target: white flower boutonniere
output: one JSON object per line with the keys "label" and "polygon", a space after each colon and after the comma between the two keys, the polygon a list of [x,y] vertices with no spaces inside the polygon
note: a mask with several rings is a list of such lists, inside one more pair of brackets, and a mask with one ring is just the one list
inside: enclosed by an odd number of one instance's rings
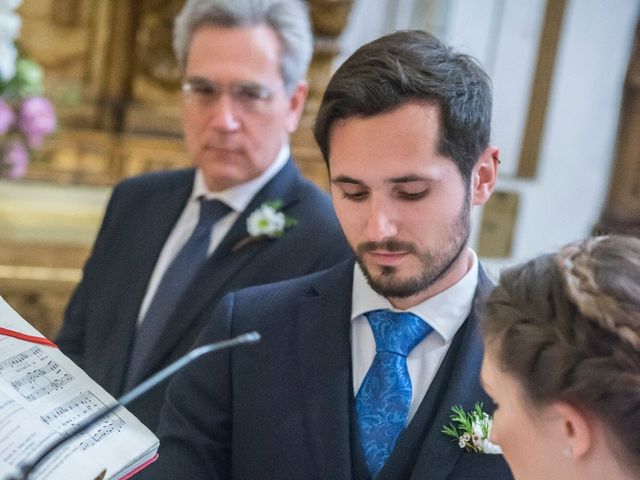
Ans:
{"label": "white flower boutonniere", "polygon": [[443,426],[442,433],[455,439],[458,443],[459,447],[471,452],[491,454],[501,454],[502,450],[498,445],[494,444],[489,440],[492,426],[492,417],[482,410],[482,403],[476,403],[473,411],[467,413],[459,406],[452,407],[452,413],[450,417],[453,423]]}
{"label": "white flower boutonniere", "polygon": [[282,200],[271,200],[264,203],[250,214],[247,220],[247,230],[249,235],[236,243],[232,250],[234,252],[239,250],[248,244],[271,238],[277,238],[283,236],[286,230],[297,224],[297,220],[289,217],[280,211],[282,207]]}

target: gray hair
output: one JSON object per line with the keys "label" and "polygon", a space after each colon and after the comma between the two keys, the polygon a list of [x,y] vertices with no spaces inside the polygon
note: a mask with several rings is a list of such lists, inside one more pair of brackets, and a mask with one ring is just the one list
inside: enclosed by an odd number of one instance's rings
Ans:
{"label": "gray hair", "polygon": [[282,49],[280,56],[280,68],[286,91],[291,94],[299,82],[304,79],[310,62],[313,48],[313,40],[306,3],[299,0],[188,0],[174,22],[174,50],[180,70],[184,71],[192,37],[195,31],[203,25],[230,27],[265,24],[273,29],[279,38]]}
{"label": "gray hair", "polygon": [[473,168],[482,151],[489,145],[492,98],[490,78],[476,60],[445,45],[434,36],[422,31],[400,31],[382,37],[361,47],[337,69],[326,88],[314,125],[314,136],[328,165],[331,127],[337,120],[355,117],[367,117],[391,111],[411,101],[431,103],[439,107],[441,115],[438,153],[452,159],[465,180],[469,179]]}

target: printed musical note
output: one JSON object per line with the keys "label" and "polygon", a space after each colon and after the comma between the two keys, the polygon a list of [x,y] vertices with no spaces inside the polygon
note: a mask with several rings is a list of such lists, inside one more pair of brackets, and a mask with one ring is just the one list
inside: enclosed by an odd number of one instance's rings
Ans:
{"label": "printed musical note", "polygon": [[[106,405],[102,402],[90,391],[85,391],[70,400],[41,416],[42,420],[63,435],[72,429],[79,423],[98,412],[106,410]],[[84,451],[99,442],[110,434],[121,429],[125,425],[125,421],[116,414],[112,412],[94,426],[81,434],[85,439],[79,444]]]}
{"label": "printed musical note", "polygon": [[22,395],[27,401],[33,401],[61,389],[75,378],[53,360],[37,345],[32,347],[0,362],[0,376],[10,384],[12,388]]}
{"label": "printed musical note", "polygon": [[54,409],[46,413],[40,417],[43,421],[60,433],[64,434],[73,427],[93,414],[106,408],[104,403],[97,399],[93,393],[89,391],[84,391],[70,400],[60,405]]}
{"label": "printed musical note", "polygon": [[80,446],[84,451],[93,446],[112,433],[120,430],[125,425],[125,421],[117,415],[112,413],[106,416],[104,420],[103,420],[83,434],[88,437],[80,443]]}

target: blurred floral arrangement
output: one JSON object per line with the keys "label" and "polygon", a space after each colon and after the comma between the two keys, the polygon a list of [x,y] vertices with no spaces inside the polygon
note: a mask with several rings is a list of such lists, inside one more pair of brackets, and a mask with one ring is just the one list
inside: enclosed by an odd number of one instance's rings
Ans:
{"label": "blurred floral arrangement", "polygon": [[0,177],[19,178],[26,174],[30,154],[41,146],[45,137],[56,129],[56,119],[55,110],[51,102],[43,96],[43,72],[38,64],[25,58],[21,58],[15,44],[20,32],[21,20],[15,10],[20,6],[22,0],[0,0]]}

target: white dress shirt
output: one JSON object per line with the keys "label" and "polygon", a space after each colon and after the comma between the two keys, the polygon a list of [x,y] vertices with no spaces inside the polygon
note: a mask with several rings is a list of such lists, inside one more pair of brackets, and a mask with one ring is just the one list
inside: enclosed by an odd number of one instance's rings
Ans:
{"label": "white dress shirt", "polygon": [[[407,310],[425,320],[434,330],[412,350],[407,358],[407,365],[412,384],[412,396],[407,423],[413,418],[435,376],[456,333],[470,313],[478,280],[478,263],[476,254],[471,250],[471,267],[458,282],[446,290]],[[372,290],[357,262],[354,269],[351,323],[351,341],[354,395],[357,393],[374,358],[376,349],[374,336],[368,321],[364,314],[377,309],[399,310],[394,308],[387,299]]]}
{"label": "white dress shirt", "polygon": [[218,199],[230,207],[231,211],[214,225],[208,250],[207,255],[211,255],[223,239],[239,216],[246,208],[258,191],[283,168],[290,156],[289,144],[285,144],[278,154],[274,162],[259,176],[247,182],[219,192],[212,192],[207,189],[203,174],[200,169],[196,170],[193,189],[182,213],[173,228],[159,256],[146,291],[138,316],[138,325],[141,323],[165,272],[172,261],[190,237],[199,220],[200,208],[199,198]]}

